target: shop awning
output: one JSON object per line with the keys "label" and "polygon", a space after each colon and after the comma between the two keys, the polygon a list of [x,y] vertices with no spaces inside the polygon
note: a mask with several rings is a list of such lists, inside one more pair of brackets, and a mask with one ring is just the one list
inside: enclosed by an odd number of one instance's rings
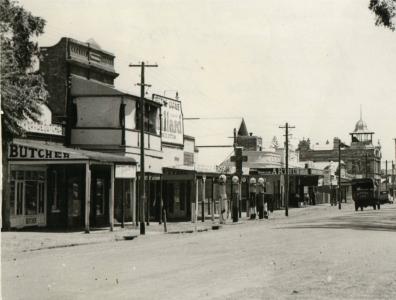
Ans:
{"label": "shop awning", "polygon": [[[125,91],[120,90],[108,85],[91,80],[85,79],[75,75],[71,75],[72,87],[71,91],[72,97],[78,98],[79,97],[92,97],[96,98],[111,97],[124,97],[133,98],[139,101],[140,97],[139,96],[133,95]],[[159,102],[154,101],[150,99],[145,98],[146,103],[157,106],[162,106]]]}
{"label": "shop awning", "polygon": [[132,158],[113,154],[91,151],[66,147],[60,144],[52,144],[44,142],[25,140],[14,140],[8,147],[8,157],[9,161],[34,162],[41,162],[45,164],[52,163],[87,161],[102,163],[110,163],[123,164],[136,165],[136,160]]}

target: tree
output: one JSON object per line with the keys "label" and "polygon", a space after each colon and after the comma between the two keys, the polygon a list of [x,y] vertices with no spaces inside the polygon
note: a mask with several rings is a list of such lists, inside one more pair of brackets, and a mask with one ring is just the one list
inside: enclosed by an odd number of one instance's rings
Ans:
{"label": "tree", "polygon": [[369,7],[370,10],[374,12],[376,19],[375,24],[378,26],[382,25],[392,30],[393,32],[395,29],[395,25],[393,21],[393,20],[396,15],[396,0],[370,0]]}
{"label": "tree", "polygon": [[3,112],[2,121],[2,134],[3,142],[9,140],[13,137],[23,135],[24,131],[20,124],[21,121],[27,117],[33,120],[37,120],[40,115],[40,105],[46,101],[47,93],[42,76],[40,74],[32,72],[33,66],[33,58],[38,55],[38,44],[30,39],[34,36],[37,36],[43,33],[45,21],[39,17],[36,17],[13,1],[7,0],[0,0],[1,59],[1,108]]}
{"label": "tree", "polygon": [[21,121],[27,118],[37,121],[40,114],[40,106],[46,102],[48,93],[45,88],[44,80],[39,73],[33,72],[34,58],[39,54],[37,42],[31,39],[43,33],[45,22],[42,18],[36,17],[12,0],[0,0],[0,6],[1,70],[1,77],[0,81],[1,89],[1,112],[2,166],[2,202],[2,214],[3,228],[9,228],[7,213],[8,213],[7,163],[7,143],[15,137],[23,136],[25,131],[21,125]]}

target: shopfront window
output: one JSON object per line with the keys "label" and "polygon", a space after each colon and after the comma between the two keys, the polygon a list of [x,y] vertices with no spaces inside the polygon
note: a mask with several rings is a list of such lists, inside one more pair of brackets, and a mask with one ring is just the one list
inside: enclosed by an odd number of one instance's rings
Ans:
{"label": "shopfront window", "polygon": [[26,181],[25,182],[25,214],[28,215],[36,215],[38,211],[38,200],[37,195],[38,194],[37,183],[34,181],[28,180]]}
{"label": "shopfront window", "polygon": [[104,212],[105,208],[105,186],[104,179],[100,178],[97,178],[96,181],[96,215],[102,215],[106,212]]}
{"label": "shopfront window", "polygon": [[16,194],[15,181],[11,181],[10,188],[10,214],[13,215],[15,214],[15,199]]}
{"label": "shopfront window", "polygon": [[27,170],[25,171],[11,171],[10,194],[10,212],[11,216],[20,215],[35,215],[45,213],[45,171]]}
{"label": "shopfront window", "polygon": [[58,185],[58,172],[55,170],[53,170],[51,174],[52,178],[51,177],[52,183],[52,195],[53,199],[52,200],[51,211],[54,212],[58,212],[60,211],[59,204]]}
{"label": "shopfront window", "polygon": [[71,196],[70,194],[71,200],[71,205],[72,203],[71,210],[71,214],[73,217],[77,217],[80,216],[80,209],[81,203],[80,196],[80,187],[79,183],[78,178],[74,178],[70,181],[72,181],[71,186]]}
{"label": "shopfront window", "polygon": [[24,185],[22,181],[17,181],[19,182],[16,182],[17,187],[16,200],[16,214],[18,215],[22,215],[23,211],[23,207]]}

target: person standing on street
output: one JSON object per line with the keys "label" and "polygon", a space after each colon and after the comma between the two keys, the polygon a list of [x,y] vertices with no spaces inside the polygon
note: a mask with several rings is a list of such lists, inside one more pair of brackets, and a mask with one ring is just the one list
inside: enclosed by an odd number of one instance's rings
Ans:
{"label": "person standing on street", "polygon": [[250,183],[249,188],[249,194],[250,218],[251,220],[255,220],[256,218],[256,179],[253,177],[251,177],[249,183]]}
{"label": "person standing on street", "polygon": [[218,189],[219,187],[220,212],[219,221],[220,219],[220,224],[225,224],[227,219],[228,219],[229,214],[228,212],[229,208],[228,207],[228,203],[226,191],[226,176],[223,174],[219,176],[219,182]]}

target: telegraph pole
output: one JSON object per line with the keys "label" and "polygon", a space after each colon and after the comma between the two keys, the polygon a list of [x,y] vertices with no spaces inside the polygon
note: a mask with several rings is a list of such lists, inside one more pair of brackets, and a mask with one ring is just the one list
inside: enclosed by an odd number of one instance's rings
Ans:
{"label": "telegraph pole", "polygon": [[[342,144],[341,140],[339,140],[338,151],[338,159],[339,163],[338,168],[338,207],[341,211],[341,196],[342,198],[341,189],[341,144]],[[367,171],[367,167],[366,165],[366,169]]]}
{"label": "telegraph pole", "polygon": [[145,182],[145,172],[144,139],[144,108],[145,86],[151,87],[151,85],[145,83],[145,67],[158,67],[158,64],[146,64],[142,62],[139,64],[129,64],[129,67],[141,67],[141,82],[136,85],[140,85],[140,93],[141,91],[140,100],[140,151],[140,186],[139,191],[140,189],[139,206],[140,210],[139,212],[140,232],[141,236],[145,234],[145,219],[144,208],[146,203]]}
{"label": "telegraph pole", "polygon": [[[242,173],[243,173],[241,169],[240,173],[238,170],[237,173],[238,178],[240,176],[239,181],[240,179],[239,188],[239,193],[238,208],[238,212],[239,218],[241,218],[242,206]],[[236,153],[236,147],[238,146],[237,141],[237,131],[235,127],[233,130],[233,145],[235,155]]]}
{"label": "telegraph pole", "polygon": [[388,191],[388,162],[386,159],[385,164],[385,181],[386,179],[385,184],[385,188],[386,186],[385,190]]}
{"label": "telegraph pole", "polygon": [[285,184],[285,216],[288,216],[288,212],[289,194],[289,170],[288,161],[289,157],[288,153],[289,143],[289,129],[296,128],[293,126],[291,126],[286,122],[285,126],[280,126],[279,128],[285,129],[285,165],[286,169]]}
{"label": "telegraph pole", "polygon": [[[341,199],[342,195],[341,188],[342,187],[341,182],[341,148],[348,148],[350,147],[343,143],[342,143],[341,139],[339,139],[338,150],[338,163],[339,161],[338,170],[338,208],[341,209]],[[365,167],[366,176],[367,178],[367,162],[366,164],[366,169]],[[366,156],[366,162],[367,160],[367,154]]]}
{"label": "telegraph pole", "polygon": [[391,170],[392,174],[391,176],[392,184],[392,197],[394,197],[395,193],[395,185],[394,174],[394,170],[395,166],[393,160],[392,161],[392,172]]}

